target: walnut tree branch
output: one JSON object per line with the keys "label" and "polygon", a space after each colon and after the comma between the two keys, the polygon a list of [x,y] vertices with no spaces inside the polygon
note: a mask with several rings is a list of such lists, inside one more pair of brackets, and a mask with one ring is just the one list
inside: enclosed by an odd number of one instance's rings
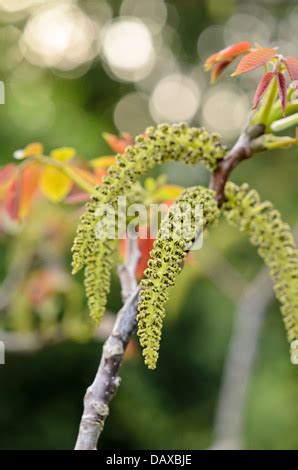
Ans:
{"label": "walnut tree branch", "polygon": [[122,309],[118,312],[112,332],[103,346],[102,354],[99,366],[94,381],[87,390],[84,400],[84,408],[76,444],[75,450],[96,450],[99,437],[103,429],[106,417],[109,413],[109,403],[116,391],[120,383],[120,378],[118,372],[121,365],[126,348],[136,328],[136,309],[137,305],[139,288],[136,282],[135,274],[139,256],[139,252],[137,244],[137,240],[128,239],[127,259],[124,264],[119,270],[119,274],[124,302]]}
{"label": "walnut tree branch", "polygon": [[251,128],[247,128],[239,137],[234,145],[224,158],[224,159],[220,161],[212,176],[210,183],[210,188],[214,190],[216,194],[216,199],[220,207],[225,200],[224,191],[225,185],[231,173],[240,162],[249,158],[256,153],[265,150],[265,148],[260,137],[265,133],[265,128],[261,123]]}

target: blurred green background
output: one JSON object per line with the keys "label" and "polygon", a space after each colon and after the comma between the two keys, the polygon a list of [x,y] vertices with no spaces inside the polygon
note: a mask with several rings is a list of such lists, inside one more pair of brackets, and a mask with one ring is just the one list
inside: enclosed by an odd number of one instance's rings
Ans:
{"label": "blurred green background", "polygon": [[[80,1],[0,0],[0,79],[5,83],[5,104],[0,106],[0,151],[1,165],[11,161],[13,152],[33,141],[43,141],[47,150],[64,145],[75,147],[86,159],[110,153],[101,136],[102,131],[140,133],[148,124],[184,121],[220,132],[227,143],[231,144],[245,123],[259,71],[232,81],[228,73],[212,88],[202,70],[202,62],[209,54],[233,42],[250,40],[265,46],[279,45],[284,54],[297,56],[297,32],[298,8],[293,1],[182,0],[84,0]],[[245,289],[261,268],[261,262],[247,240],[221,222],[205,242],[204,248],[186,268],[172,294],[162,341],[159,365],[155,372],[147,372],[135,343],[121,370],[122,384],[113,401],[100,446],[109,449],[205,449],[214,443],[214,422],[223,370],[237,305]],[[6,365],[0,366],[0,449],[73,449],[80,418],[84,393],[94,376],[102,348],[98,341],[67,341],[26,353],[6,353]],[[243,416],[243,446],[250,449],[298,449],[297,370],[289,362],[287,341],[276,300],[272,301],[267,310]],[[232,177],[237,182],[247,181],[281,210],[285,220],[293,226],[297,223],[298,173],[296,150],[284,150],[256,157],[240,166]],[[183,166],[168,165],[161,171],[166,173],[170,182],[184,185],[207,184],[207,175],[201,168],[189,169]],[[1,278],[5,278],[9,261],[8,254],[15,241],[3,234],[0,239],[1,261]],[[108,308],[115,313],[121,306],[118,282],[115,277]],[[64,252],[69,251],[74,230],[72,225],[66,238]],[[70,270],[70,256],[62,253],[66,271]]]}

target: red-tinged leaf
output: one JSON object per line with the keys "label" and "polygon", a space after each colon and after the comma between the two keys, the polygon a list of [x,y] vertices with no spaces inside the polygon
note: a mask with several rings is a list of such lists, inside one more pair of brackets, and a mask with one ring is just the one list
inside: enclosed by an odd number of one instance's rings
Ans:
{"label": "red-tinged leaf", "polygon": [[[147,264],[150,257],[150,251],[152,250],[154,241],[155,239],[150,232],[150,227],[139,227],[138,247],[140,251],[140,258],[137,266],[136,273],[138,279],[142,278],[144,270],[147,268]],[[124,258],[127,248],[127,238],[119,240],[119,248],[120,256]]]}
{"label": "red-tinged leaf", "polygon": [[9,217],[12,221],[17,221],[19,217],[19,200],[18,193],[19,195],[18,185],[17,179],[13,180],[9,187],[7,191],[6,196],[4,203],[4,206],[5,212]]}
{"label": "red-tinged leaf", "polygon": [[277,75],[278,87],[282,110],[284,115],[285,115],[286,106],[287,104],[287,85],[286,80],[284,76],[281,72],[278,72]]}
{"label": "red-tinged leaf", "polygon": [[230,63],[233,59],[242,54],[249,51],[252,46],[250,42],[240,42],[229,46],[222,50],[213,54],[207,58],[204,64],[204,70],[209,71],[213,66],[215,64],[219,62],[223,62],[227,61]]}
{"label": "red-tinged leaf", "polygon": [[227,60],[228,61],[224,61],[214,64],[211,71],[211,83],[215,83],[216,81],[223,72],[229,65],[232,62]]}
{"label": "red-tinged leaf", "polygon": [[244,73],[246,73],[266,64],[268,62],[273,59],[276,54],[276,50],[272,48],[261,48],[263,49],[258,49],[252,52],[251,52],[241,59],[241,60],[232,76],[238,76]]}
{"label": "red-tinged leaf", "polygon": [[1,172],[1,179],[3,184],[0,193],[0,201],[5,212],[9,219],[14,221],[18,221],[26,216],[32,204],[33,200],[36,196],[38,192],[38,185],[41,172],[41,167],[38,163],[33,162],[22,168],[12,165],[8,165],[5,171]]}
{"label": "red-tinged leaf", "polygon": [[153,247],[154,239],[149,237],[146,239],[139,239],[138,241],[139,249],[141,253],[141,254],[137,267],[136,274],[138,279],[142,279],[144,271],[147,267],[148,261],[150,257],[150,251],[151,251]]}
{"label": "red-tinged leaf", "polygon": [[252,45],[250,42],[245,41],[243,42],[236,43],[234,44],[229,46],[218,53],[217,62],[219,61],[226,60],[231,60],[240,55],[247,52],[251,49]]}
{"label": "red-tinged leaf", "polygon": [[37,195],[39,182],[42,170],[41,164],[33,162],[24,168],[21,174],[20,184],[19,203],[19,212],[18,214],[21,219],[25,217],[28,213],[30,209],[34,199]]}
{"label": "red-tinged leaf", "polygon": [[296,96],[298,99],[298,59],[290,56],[285,58],[284,62],[287,68],[290,78],[293,83],[294,87],[296,91]]}
{"label": "red-tinged leaf", "polygon": [[269,86],[274,76],[274,72],[269,72],[264,75],[259,83],[254,97],[253,104],[253,109],[257,108],[261,100]]}

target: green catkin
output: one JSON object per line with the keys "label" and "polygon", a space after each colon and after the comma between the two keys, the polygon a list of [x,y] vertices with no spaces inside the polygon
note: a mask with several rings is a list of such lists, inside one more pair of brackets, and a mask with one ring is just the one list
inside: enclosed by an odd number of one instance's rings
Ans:
{"label": "green catkin", "polygon": [[[220,213],[214,197],[214,191],[203,187],[195,187],[184,190],[180,197],[162,222],[157,238],[154,243],[147,269],[144,273],[144,278],[141,282],[141,290],[139,295],[138,312],[138,334],[146,363],[149,369],[155,369],[158,357],[162,327],[165,311],[165,305],[169,296],[169,292],[182,268],[189,249],[202,230],[202,225],[195,227],[195,209],[199,206],[201,210],[202,222],[205,226],[213,224],[218,218]],[[192,230],[188,233],[182,230],[177,237],[177,222],[182,224],[186,221],[191,221]],[[180,214],[177,220],[177,210]],[[167,237],[162,236],[166,233]]]}
{"label": "green catkin", "polygon": [[270,275],[274,283],[274,288],[277,298],[281,305],[281,310],[285,327],[287,332],[288,339],[291,345],[291,359],[294,364],[298,364],[298,251],[292,234],[289,225],[282,221],[280,213],[273,206],[269,201],[262,202],[257,192],[252,190],[246,183],[239,187],[229,181],[226,186],[225,193],[227,200],[222,207],[223,212],[230,223],[249,235],[251,243],[258,247],[258,252],[270,270]]}
{"label": "green catkin", "polygon": [[100,320],[105,310],[107,294],[109,292],[111,279],[111,271],[113,266],[115,246],[115,240],[104,240],[97,244],[97,251],[90,256],[88,260],[88,263],[85,268],[85,277],[84,282],[85,290],[88,301],[88,306],[91,318],[98,323]]}
{"label": "green catkin", "polygon": [[[189,128],[186,124],[182,124],[170,126],[162,123],[156,128],[148,128],[145,134],[136,138],[136,145],[127,147],[124,153],[116,155],[116,163],[110,167],[102,185],[97,187],[98,196],[94,197],[87,203],[85,212],[81,218],[72,249],[73,257],[72,265],[74,274],[86,266],[85,279],[85,285],[92,317],[98,321],[104,312],[109,286],[110,271],[112,266],[112,255],[116,246],[113,240],[98,240],[95,235],[96,226],[100,219],[96,212],[100,204],[109,204],[116,208],[118,196],[128,195],[128,193],[134,193],[129,198],[135,202],[137,192],[135,184],[137,180],[157,164],[162,164],[172,160],[194,165],[202,162],[211,172],[216,166],[218,161],[224,157],[227,148],[220,143],[220,136],[214,133],[209,135],[204,128]],[[103,279],[97,275],[103,276],[104,282],[100,281]]]}

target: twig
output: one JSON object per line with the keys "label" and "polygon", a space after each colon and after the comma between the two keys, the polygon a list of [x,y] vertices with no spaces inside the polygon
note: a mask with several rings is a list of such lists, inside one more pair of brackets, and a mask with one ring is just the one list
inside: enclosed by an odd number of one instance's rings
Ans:
{"label": "twig", "polygon": [[240,136],[232,148],[223,159],[219,163],[213,174],[210,183],[210,187],[215,191],[218,204],[220,207],[225,200],[224,191],[225,185],[233,169],[241,162],[249,158],[256,153],[265,150],[262,140],[258,139],[260,137],[264,134],[265,128],[262,124],[246,129]]}
{"label": "twig", "polygon": [[139,251],[137,245],[137,240],[128,239],[128,251],[127,256],[131,258],[126,260],[125,265],[120,270],[120,280],[122,285],[123,297],[126,299],[124,305],[117,315],[115,324],[111,334],[105,343],[103,349],[99,367],[97,373],[93,382],[87,390],[84,400],[84,410],[80,425],[79,432],[75,448],[75,450],[96,450],[99,437],[103,429],[106,417],[109,413],[109,403],[116,391],[120,383],[120,378],[118,372],[127,346],[136,328],[136,310],[139,288],[136,284],[135,273],[139,256]]}

